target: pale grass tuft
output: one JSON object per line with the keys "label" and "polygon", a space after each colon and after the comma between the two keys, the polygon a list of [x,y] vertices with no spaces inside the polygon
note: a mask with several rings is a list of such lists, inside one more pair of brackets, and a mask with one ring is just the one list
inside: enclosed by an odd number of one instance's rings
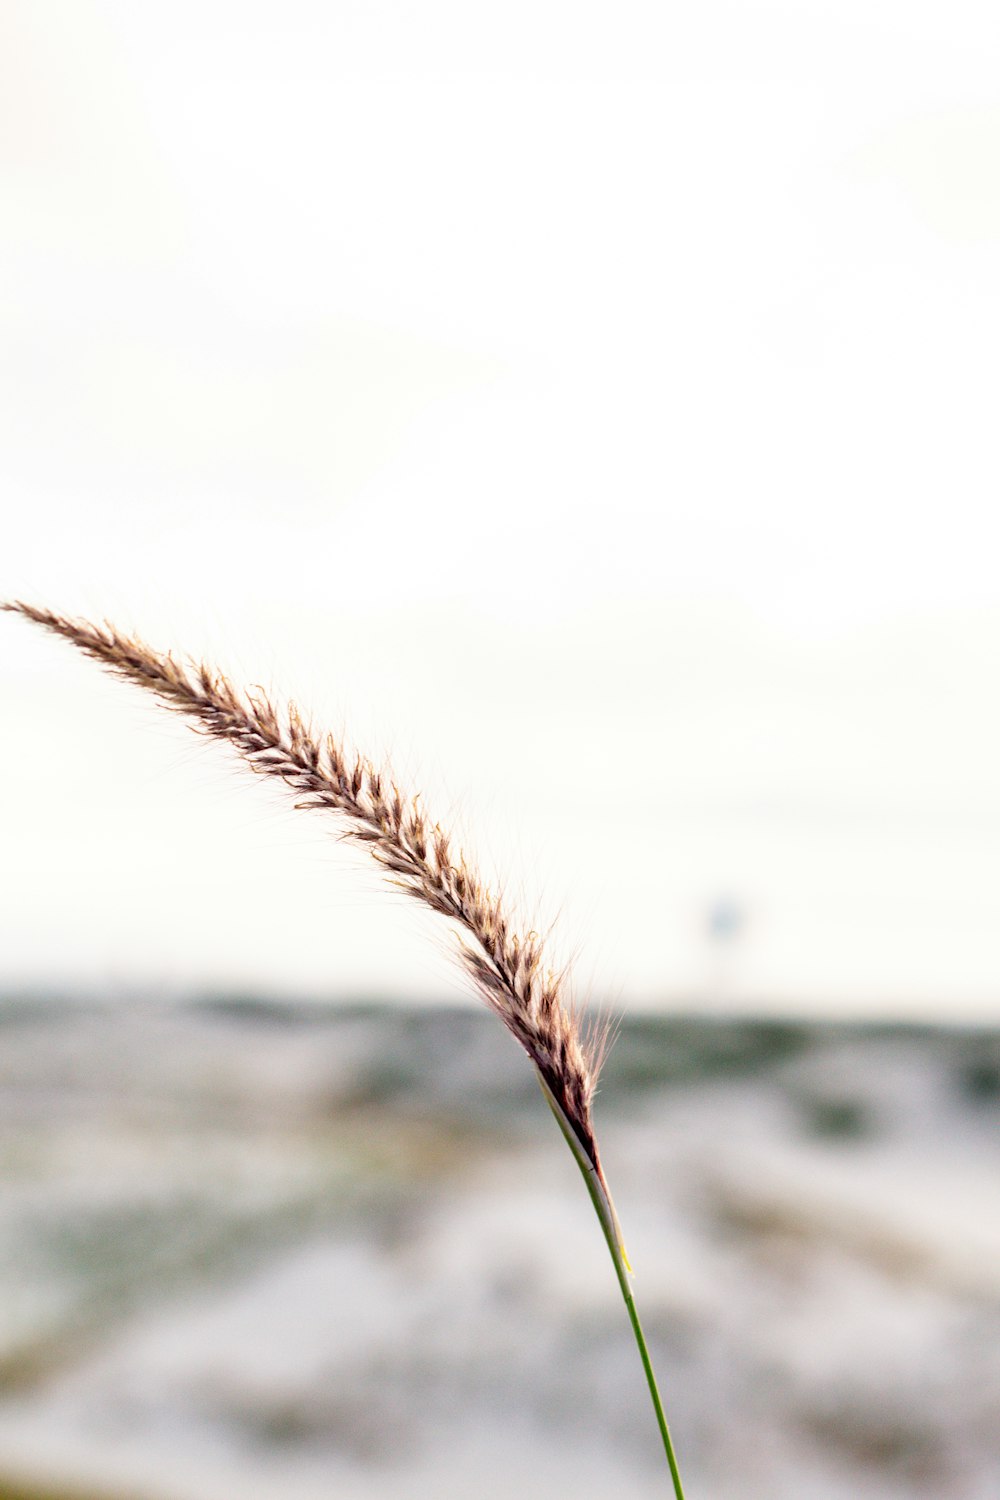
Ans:
{"label": "pale grass tuft", "polygon": [[568,992],[567,975],[547,968],[542,943],[535,932],[519,932],[512,924],[499,897],[484,885],[461,851],[454,851],[448,834],[422,810],[419,798],[402,794],[387,768],[378,769],[365,756],[349,754],[332,734],[317,735],[291,703],[282,713],[261,689],[239,692],[226,677],[202,663],[180,661],[105,623],[102,627],[18,602],[1,606],[59,634],[117,674],[153,692],[164,705],[192,719],[198,731],[232,745],[255,772],[277,778],[297,794],[296,807],[334,812],[347,822],[344,836],[365,844],[392,884],[454,923],[459,931],[459,958],[478,991],[528,1054],[602,1183],[603,1177],[592,1122],[592,1099],[610,1034],[604,1025],[584,1030]]}

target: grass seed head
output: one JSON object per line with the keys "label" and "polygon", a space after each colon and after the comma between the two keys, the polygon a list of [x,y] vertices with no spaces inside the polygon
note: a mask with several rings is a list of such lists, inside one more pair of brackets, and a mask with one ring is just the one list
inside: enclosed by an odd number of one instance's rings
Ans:
{"label": "grass seed head", "polygon": [[499,897],[488,890],[460,852],[453,856],[449,836],[424,813],[418,797],[405,797],[387,769],[378,769],[364,756],[351,757],[333,735],[317,736],[292,703],[282,711],[261,688],[239,692],[227,678],[204,663],[180,662],[106,622],[100,626],[17,601],[2,606],[61,636],[119,676],[152,692],[164,706],[187,717],[199,732],[229,744],[256,773],[281,780],[296,796],[295,806],[334,813],[342,819],[344,836],[364,844],[394,885],[452,922],[459,931],[458,958],[480,995],[525,1050],[563,1112],[591,1164],[602,1177],[592,1120],[592,1102],[599,1069],[610,1040],[607,1027],[585,1030],[569,997],[566,975],[544,971],[542,946],[536,934],[515,932]]}

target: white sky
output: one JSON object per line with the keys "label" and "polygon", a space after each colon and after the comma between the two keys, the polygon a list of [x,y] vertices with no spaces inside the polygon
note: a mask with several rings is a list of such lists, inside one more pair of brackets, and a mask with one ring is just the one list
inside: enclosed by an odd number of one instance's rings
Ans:
{"label": "white sky", "polygon": [[[1000,1012],[1000,780],[997,397],[1000,354],[1000,10],[961,3],[638,4],[110,3],[7,3],[0,38],[0,591],[133,625],[157,644],[216,656],[239,676],[290,691],[421,787],[578,958],[583,989],[627,1005],[679,1002],[993,1018]],[[66,649],[0,621],[0,984],[239,985],[305,994],[455,995],[460,988],[428,921],[384,895],[333,840]],[[710,944],[707,916],[721,902],[744,915],[731,942]]]}

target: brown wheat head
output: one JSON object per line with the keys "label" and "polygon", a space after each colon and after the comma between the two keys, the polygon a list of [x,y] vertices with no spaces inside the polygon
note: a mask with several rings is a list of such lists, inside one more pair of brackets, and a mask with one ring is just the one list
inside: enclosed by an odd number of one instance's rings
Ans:
{"label": "brown wheat head", "polygon": [[1,605],[62,636],[115,673],[151,691],[165,706],[188,717],[199,732],[231,744],[255,772],[279,779],[296,794],[296,806],[332,812],[344,821],[344,836],[363,843],[394,885],[451,921],[458,930],[461,962],[481,996],[522,1046],[564,1114],[589,1161],[603,1181],[592,1121],[592,1099],[607,1040],[606,1027],[583,1028],[572,1002],[566,998],[566,975],[546,968],[540,938],[514,929],[499,898],[485,886],[460,851],[454,853],[448,835],[424,813],[418,798],[401,794],[387,768],[377,769],[365,756],[348,754],[332,734],[316,735],[291,703],[282,713],[262,690],[239,692],[227,678],[202,663],[182,662],[105,623],[102,627],[20,602]]}

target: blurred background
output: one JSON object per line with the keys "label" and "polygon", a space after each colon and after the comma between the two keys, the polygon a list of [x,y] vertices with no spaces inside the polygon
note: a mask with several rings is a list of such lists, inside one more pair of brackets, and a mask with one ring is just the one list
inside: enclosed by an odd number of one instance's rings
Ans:
{"label": "blurred background", "polygon": [[[276,690],[395,770],[574,968],[579,999],[625,1017],[599,1102],[599,1129],[692,1498],[994,1500],[1000,1489],[1000,771],[997,392],[1000,339],[1000,18],[989,4],[900,1],[481,5],[8,0],[0,19],[0,594],[103,618]],[[21,621],[0,628],[0,1497],[4,1500],[394,1500],[394,1496],[645,1495],[664,1483],[635,1350],[585,1197],[518,1052],[466,994],[444,931],[384,890],[360,858],[152,705]]]}

